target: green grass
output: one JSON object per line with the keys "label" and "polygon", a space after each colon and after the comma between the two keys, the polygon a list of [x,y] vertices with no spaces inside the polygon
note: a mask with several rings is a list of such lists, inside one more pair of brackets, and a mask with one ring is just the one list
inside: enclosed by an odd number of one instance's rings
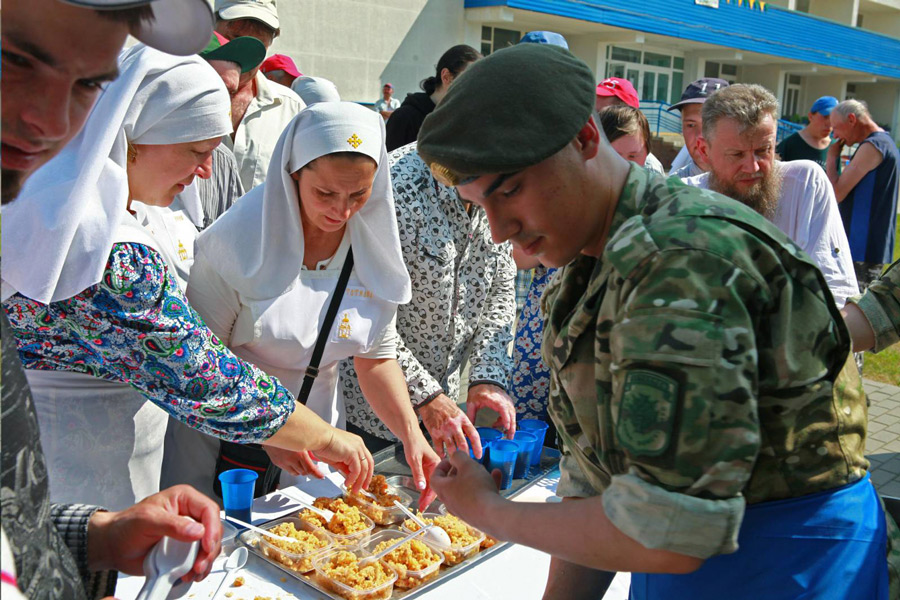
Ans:
{"label": "green grass", "polygon": [[[896,344],[875,355],[867,353],[865,359],[863,374],[864,378],[895,385],[900,385],[900,344]],[[900,258],[900,220],[898,220],[897,235],[895,239],[894,259]]]}

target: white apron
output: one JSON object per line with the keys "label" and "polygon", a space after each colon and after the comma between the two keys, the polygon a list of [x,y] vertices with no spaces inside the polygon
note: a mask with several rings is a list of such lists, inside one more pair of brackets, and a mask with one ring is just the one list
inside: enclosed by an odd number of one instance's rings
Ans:
{"label": "white apron", "polygon": [[[229,346],[236,355],[279,379],[295,396],[299,393],[318,333],[323,325],[327,307],[339,276],[339,270],[304,271],[287,292],[276,298],[258,301],[241,298],[242,308],[235,321]],[[331,424],[343,430],[346,422],[344,403],[338,389],[340,360],[367,353],[381,340],[396,311],[396,305],[378,298],[366,289],[352,271],[336,317],[328,335],[318,374],[305,405]],[[163,487],[186,482],[214,499],[213,477],[219,441],[173,421],[166,439],[166,456],[163,469]],[[293,486],[305,480],[282,473],[281,487]]]}
{"label": "white apron", "polygon": [[[61,371],[25,370],[34,401],[41,433],[41,440],[48,467],[52,502],[94,504],[113,510],[122,510],[159,491],[164,437],[168,420],[167,413],[149,401],[138,391],[126,384],[111,382],[80,373]],[[116,233],[116,242],[138,242],[155,248],[157,244],[130,215]]]}

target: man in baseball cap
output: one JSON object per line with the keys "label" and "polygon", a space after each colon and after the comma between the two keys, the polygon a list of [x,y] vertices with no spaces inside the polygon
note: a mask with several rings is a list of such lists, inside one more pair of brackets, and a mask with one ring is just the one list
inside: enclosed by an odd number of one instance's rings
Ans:
{"label": "man in baseball cap", "polygon": [[225,36],[231,38],[246,36],[258,37],[268,48],[280,33],[280,23],[275,0],[216,0],[215,4],[216,24],[216,29]]}
{"label": "man in baseball cap", "polygon": [[599,111],[609,106],[614,106],[620,104],[625,104],[639,109],[639,97],[633,85],[629,80],[617,77],[609,77],[600,82],[596,88],[595,110]]}
{"label": "man in baseball cap", "polygon": [[270,80],[287,87],[291,87],[294,81],[302,75],[291,58],[283,54],[274,54],[265,60],[259,70]]}
{"label": "man in baseball cap", "polygon": [[781,141],[775,149],[782,161],[791,161],[805,159],[815,161],[824,169],[826,165],[828,150],[833,141],[831,137],[832,127],[830,117],[831,112],[839,103],[836,97],[830,96],[824,96],[817,99],[809,109],[807,125],[801,130],[792,134]]}
{"label": "man in baseball cap", "polygon": [[104,84],[117,76],[117,56],[129,33],[148,45],[169,53],[186,55],[198,52],[209,39],[214,21],[205,0],[6,0],[3,5],[2,34],[4,55],[2,85],[2,202],[6,203],[13,200],[27,177],[56,154],[80,130]]}
{"label": "man in baseball cap", "polygon": [[680,101],[670,106],[667,110],[679,110],[681,114],[682,129],[685,145],[674,160],[669,174],[683,178],[699,175],[709,170],[709,166],[703,161],[698,148],[698,140],[701,136],[702,126],[701,106],[711,94],[720,89],[729,85],[726,80],[715,78],[702,78],[690,83],[682,94]]}

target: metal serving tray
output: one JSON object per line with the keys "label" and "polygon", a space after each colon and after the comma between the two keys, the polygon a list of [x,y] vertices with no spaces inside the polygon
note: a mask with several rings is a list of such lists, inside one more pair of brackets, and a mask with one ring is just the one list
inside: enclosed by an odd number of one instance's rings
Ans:
{"label": "metal serving tray", "polygon": [[[401,446],[396,444],[373,455],[375,466],[375,473],[385,475],[391,483],[413,496],[413,511],[417,508],[419,494],[412,485],[411,472],[404,459]],[[462,562],[452,567],[442,567],[438,576],[411,590],[394,590],[391,598],[397,600],[413,598],[442,583],[445,579],[453,577],[479,563],[509,546],[508,542],[499,541],[493,546],[479,552]],[[314,572],[306,575],[301,574],[265,557],[258,547],[259,534],[248,530],[239,534],[237,539],[253,553],[264,561],[316,590],[325,597],[337,600],[343,600],[342,597],[320,586],[316,580]],[[529,477],[525,479],[514,479],[511,488],[502,492],[505,497],[514,497],[533,485],[557,467],[560,455],[556,449],[544,447],[540,465],[532,470]],[[438,512],[441,503],[437,500],[428,507],[428,511]],[[386,527],[377,526],[373,532],[389,529],[399,530],[398,524]],[[264,527],[284,518],[281,517],[258,525]]]}

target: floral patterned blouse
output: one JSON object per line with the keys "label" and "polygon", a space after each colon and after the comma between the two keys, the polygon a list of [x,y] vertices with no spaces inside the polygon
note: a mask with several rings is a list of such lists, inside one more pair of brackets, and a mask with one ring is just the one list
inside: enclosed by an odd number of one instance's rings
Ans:
{"label": "floral patterned blouse", "polygon": [[15,333],[18,352],[25,369],[74,371],[129,384],[175,418],[204,433],[230,441],[247,443],[264,441],[276,432],[294,410],[294,397],[276,379],[234,356],[191,308],[158,251],[138,243],[118,243],[113,246],[102,281],[71,298],[45,305],[15,293],[2,304]]}
{"label": "floral patterned blouse", "polygon": [[517,419],[526,419],[535,418],[548,421],[548,397],[550,381],[550,372],[542,360],[541,349],[543,330],[543,317],[541,311],[541,298],[548,283],[557,269],[539,266],[534,269],[532,282],[521,314],[517,326],[513,352],[513,360],[514,364],[510,379],[509,391],[515,402]]}
{"label": "floral patterned blouse", "polygon": [[[515,268],[509,243],[495,244],[492,240],[486,213],[474,205],[468,211],[455,190],[439,184],[417,152],[415,143],[390,152],[391,173],[401,246],[412,283],[412,300],[397,310],[398,360],[406,377],[412,404],[416,407],[443,392],[454,400],[460,395],[460,377],[467,360],[469,364],[469,387],[486,382],[505,389],[512,362],[508,352],[515,315]],[[396,439],[375,414],[363,396],[352,364],[345,360],[341,366],[341,384],[349,422],[382,439]]]}

